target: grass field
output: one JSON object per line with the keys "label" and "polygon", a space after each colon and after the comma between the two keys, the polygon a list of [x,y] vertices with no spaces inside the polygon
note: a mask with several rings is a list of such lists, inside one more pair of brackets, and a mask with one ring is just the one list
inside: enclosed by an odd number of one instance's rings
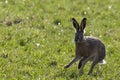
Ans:
{"label": "grass field", "polygon": [[[120,0],[103,0],[105,1],[99,0],[0,0],[0,80],[119,80],[120,78],[120,17]],[[102,65],[100,69],[97,65],[94,69],[92,75],[86,75],[90,67],[90,62],[87,63],[84,69],[84,74],[82,75],[79,74],[79,70],[77,68],[78,63],[73,64],[69,69],[62,68],[74,58],[74,32],[75,32],[70,18],[75,17],[79,22],[83,17],[87,17],[87,24],[86,31],[85,35],[90,36],[88,35],[97,37],[105,43],[106,49],[107,54],[105,59],[107,63],[106,65]]]}

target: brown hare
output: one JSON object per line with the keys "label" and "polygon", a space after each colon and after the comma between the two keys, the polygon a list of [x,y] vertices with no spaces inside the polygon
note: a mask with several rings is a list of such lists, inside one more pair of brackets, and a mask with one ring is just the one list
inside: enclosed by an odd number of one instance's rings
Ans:
{"label": "brown hare", "polygon": [[85,66],[86,62],[90,61],[88,60],[92,61],[92,64],[88,73],[88,75],[91,74],[95,65],[100,62],[105,63],[104,59],[106,54],[106,52],[104,44],[98,39],[94,37],[86,36],[84,36],[84,30],[86,26],[86,20],[88,19],[84,18],[83,17],[83,21],[82,19],[80,26],[78,23],[75,18],[72,18],[73,25],[76,30],[75,37],[75,58],[68,64],[63,68],[67,68],[69,67],[74,63],[79,60],[80,60],[78,65],[78,69],[80,69],[80,72],[83,72],[84,64]]}

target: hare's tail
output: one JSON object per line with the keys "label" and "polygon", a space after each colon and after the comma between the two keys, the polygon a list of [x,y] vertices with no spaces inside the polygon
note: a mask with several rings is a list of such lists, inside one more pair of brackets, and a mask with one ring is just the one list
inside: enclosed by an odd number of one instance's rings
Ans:
{"label": "hare's tail", "polygon": [[104,64],[107,64],[105,60],[104,59],[98,63],[101,65]]}

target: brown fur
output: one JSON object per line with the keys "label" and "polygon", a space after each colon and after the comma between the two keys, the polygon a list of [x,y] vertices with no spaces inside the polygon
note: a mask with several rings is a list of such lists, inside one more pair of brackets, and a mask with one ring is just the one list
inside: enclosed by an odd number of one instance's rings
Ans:
{"label": "brown fur", "polygon": [[84,18],[83,19],[81,23],[79,27],[79,25],[77,21],[73,18],[72,21],[73,19],[73,24],[76,30],[75,39],[75,57],[70,63],[65,66],[65,68],[67,68],[77,61],[80,60],[78,66],[79,69],[82,69],[79,71],[83,72],[84,65],[85,65],[87,61],[92,60],[93,62],[89,71],[88,74],[91,74],[95,65],[99,62],[101,62],[105,57],[105,47],[103,43],[98,39],[94,37],[86,36],[82,35],[84,34],[84,29],[86,26],[86,20],[88,19]]}

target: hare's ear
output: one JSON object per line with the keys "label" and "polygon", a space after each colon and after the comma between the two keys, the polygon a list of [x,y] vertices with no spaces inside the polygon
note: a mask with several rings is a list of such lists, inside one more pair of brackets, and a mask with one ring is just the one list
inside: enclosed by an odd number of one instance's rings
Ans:
{"label": "hare's ear", "polygon": [[79,25],[75,18],[72,18],[73,26],[75,27],[76,31],[79,31]]}
{"label": "hare's ear", "polygon": [[83,32],[84,30],[84,29],[86,26],[86,22],[87,18],[83,18],[82,22],[81,20],[80,28]]}

